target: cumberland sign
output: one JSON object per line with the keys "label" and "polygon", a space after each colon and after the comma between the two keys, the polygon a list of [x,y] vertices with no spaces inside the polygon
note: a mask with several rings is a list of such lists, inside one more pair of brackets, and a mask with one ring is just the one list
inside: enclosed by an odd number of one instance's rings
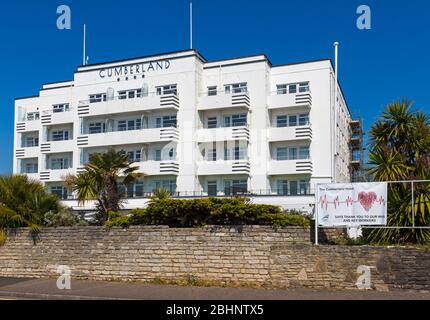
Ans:
{"label": "cumberland sign", "polygon": [[100,78],[106,78],[126,76],[143,75],[148,72],[166,70],[170,68],[170,60],[158,60],[160,61],[155,61],[143,63],[114,67],[100,69],[99,74]]}

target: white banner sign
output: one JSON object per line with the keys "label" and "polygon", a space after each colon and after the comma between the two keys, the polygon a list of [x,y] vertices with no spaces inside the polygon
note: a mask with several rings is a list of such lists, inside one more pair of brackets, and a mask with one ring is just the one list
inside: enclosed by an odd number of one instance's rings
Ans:
{"label": "white banner sign", "polygon": [[324,184],[318,185],[316,197],[317,202],[316,207],[319,225],[328,227],[343,226],[353,227],[360,226],[387,225],[387,183],[354,183],[352,184]]}

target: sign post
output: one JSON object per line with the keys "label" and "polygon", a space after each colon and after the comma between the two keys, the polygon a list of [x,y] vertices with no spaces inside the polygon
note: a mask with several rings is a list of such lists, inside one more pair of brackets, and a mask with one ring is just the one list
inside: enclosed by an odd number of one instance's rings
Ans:
{"label": "sign post", "polygon": [[315,222],[315,245],[319,245],[318,236],[318,200],[318,196],[319,184],[316,184],[315,189],[316,187],[315,194],[315,206],[314,210]]}

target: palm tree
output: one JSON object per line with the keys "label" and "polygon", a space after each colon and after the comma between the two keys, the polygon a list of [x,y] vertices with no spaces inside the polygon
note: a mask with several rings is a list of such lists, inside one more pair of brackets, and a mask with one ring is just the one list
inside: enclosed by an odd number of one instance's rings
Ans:
{"label": "palm tree", "polygon": [[100,224],[104,224],[108,220],[110,212],[116,212],[121,209],[121,205],[124,195],[124,189],[143,175],[136,172],[139,168],[131,166],[130,162],[127,155],[124,151],[117,152],[113,149],[109,149],[105,154],[94,154],[90,157],[90,161],[84,166],[85,170],[76,176],[74,175],[69,175],[65,177],[65,183],[68,188],[77,194],[78,201],[83,204],[88,201],[95,200],[97,204],[98,215],[97,219]]}
{"label": "palm tree", "polygon": [[[369,157],[372,167],[369,171],[376,181],[393,181],[426,180],[430,179],[430,124],[429,117],[426,113],[413,110],[413,103],[406,99],[394,102],[388,105],[380,118],[372,127],[370,132],[371,136]],[[412,226],[412,206],[411,183],[389,184],[388,215],[388,226]],[[378,243],[401,242],[425,242],[430,240],[430,232],[426,230],[376,229],[367,233],[366,237],[370,240]],[[414,195],[415,226],[429,226],[430,220],[430,183],[416,183],[414,190]]]}
{"label": "palm tree", "polygon": [[4,232],[4,229],[11,228],[26,227],[30,227],[32,232],[39,232],[41,226],[44,222],[44,215],[49,212],[58,213],[62,208],[57,197],[47,192],[44,186],[40,182],[29,179],[26,175],[16,175],[0,177],[0,231]]}

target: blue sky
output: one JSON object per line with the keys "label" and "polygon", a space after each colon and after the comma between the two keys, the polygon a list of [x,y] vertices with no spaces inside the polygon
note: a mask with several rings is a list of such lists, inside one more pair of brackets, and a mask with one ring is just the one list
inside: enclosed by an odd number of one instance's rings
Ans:
{"label": "blue sky", "polygon": [[[426,0],[366,0],[362,1],[348,0],[264,0],[194,0],[194,47],[210,60],[254,54],[265,53],[274,64],[333,57],[333,41],[340,41],[340,79],[350,107],[354,115],[363,117],[367,130],[388,102],[403,97],[408,97],[415,101],[416,106],[430,113],[430,94],[428,77],[430,73],[429,53],[430,49],[430,3]],[[44,83],[72,79],[74,70],[82,61],[82,26],[84,22],[88,25],[88,53],[91,63],[185,49],[189,47],[188,10],[188,0],[103,0],[51,1],[18,0],[3,2],[0,14],[0,109],[0,173],[10,173],[12,169],[13,137],[13,106],[15,97],[37,95],[39,87]],[[361,31],[356,28],[356,8],[363,3],[372,8],[372,30]],[[56,29],[57,7],[63,4],[69,5],[72,11],[72,30],[60,30]]]}

